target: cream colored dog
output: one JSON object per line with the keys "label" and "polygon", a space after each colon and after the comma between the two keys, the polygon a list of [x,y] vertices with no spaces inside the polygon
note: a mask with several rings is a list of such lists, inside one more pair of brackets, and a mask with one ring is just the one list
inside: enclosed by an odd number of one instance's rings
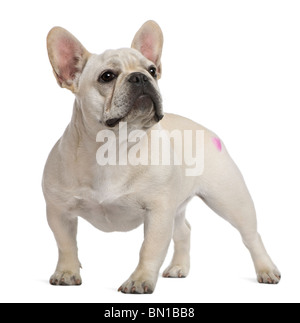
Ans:
{"label": "cream colored dog", "polygon": [[[102,55],[90,54],[72,34],[57,26],[49,32],[47,40],[49,58],[59,85],[72,91],[76,95],[71,122],[50,153],[44,172],[43,187],[47,208],[47,219],[56,239],[59,251],[59,258],[56,270],[49,282],[54,285],[81,285],[81,278],[76,239],[78,215],[101,230],[108,232],[132,230],[143,223],[145,235],[141,249],[139,263],[131,276],[118,289],[125,293],[152,293],[155,288],[160,268],[165,258],[170,242],[173,237],[175,248],[173,260],[163,273],[163,277],[184,277],[188,275],[190,264],[190,226],[185,217],[185,208],[193,196],[199,196],[208,206],[238,229],[246,246],[251,252],[259,283],[279,283],[280,273],[268,255],[257,231],[256,215],[253,203],[240,172],[230,157],[222,141],[212,132],[188,119],[172,114],[163,115],[162,101],[157,82],[161,75],[161,55],[163,43],[163,36],[158,24],[148,20],[135,35],[131,48],[105,51]],[[189,149],[196,153],[201,148],[201,166],[195,174],[187,172],[193,159],[181,153]],[[179,134],[179,140],[174,140],[173,135],[169,135],[169,141],[164,139],[160,148],[152,144],[154,140],[152,133]],[[174,160],[168,165],[162,162],[162,153],[164,149],[174,154]],[[109,135],[120,141],[114,154],[112,141],[108,144]],[[137,162],[128,163],[136,151]],[[109,154],[115,158],[107,158],[107,164],[103,161]],[[121,128],[126,137],[120,138]],[[142,150],[146,159],[140,160]],[[161,161],[153,165],[153,159]]]}

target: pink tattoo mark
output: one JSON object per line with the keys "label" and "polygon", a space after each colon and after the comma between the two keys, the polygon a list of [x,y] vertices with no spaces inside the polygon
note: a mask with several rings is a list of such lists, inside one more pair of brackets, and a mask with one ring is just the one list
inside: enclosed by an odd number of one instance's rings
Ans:
{"label": "pink tattoo mark", "polygon": [[221,153],[222,147],[221,140],[219,138],[215,137],[213,137],[212,140],[213,144],[215,145],[219,152],[220,151]]}

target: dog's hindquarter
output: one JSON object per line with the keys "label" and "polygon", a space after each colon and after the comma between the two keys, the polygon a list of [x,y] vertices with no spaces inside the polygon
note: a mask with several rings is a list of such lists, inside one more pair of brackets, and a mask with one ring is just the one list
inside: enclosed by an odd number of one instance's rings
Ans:
{"label": "dog's hindquarter", "polygon": [[182,161],[180,166],[174,166],[173,171],[180,173],[181,182],[179,187],[182,198],[181,202],[195,195],[201,195],[201,191],[205,192],[208,185],[213,182],[211,175],[216,164],[220,164],[226,159],[230,158],[226,149],[220,138],[213,132],[201,125],[187,118],[178,115],[166,113],[164,118],[160,123],[162,128],[167,130],[171,134],[177,131],[181,134],[181,140],[176,140],[172,141],[175,154],[179,154]]}

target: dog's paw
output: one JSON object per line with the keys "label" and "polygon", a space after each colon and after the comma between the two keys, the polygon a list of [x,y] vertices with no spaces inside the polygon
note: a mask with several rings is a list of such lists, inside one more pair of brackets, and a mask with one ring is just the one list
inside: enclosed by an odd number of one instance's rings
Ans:
{"label": "dog's paw", "polygon": [[123,292],[121,293],[132,294],[152,294],[154,290],[155,286],[155,284],[149,280],[144,280],[146,281],[140,280],[132,280],[131,278],[126,281],[126,282],[122,284],[118,290],[119,291]]}
{"label": "dog's paw", "polygon": [[61,285],[66,286],[77,285],[81,285],[82,283],[82,281],[80,276],[78,273],[74,273],[69,271],[57,271],[51,276],[50,280],[50,284],[53,285]]}
{"label": "dog's paw", "polygon": [[277,284],[279,283],[281,279],[281,275],[278,269],[276,268],[273,269],[264,271],[257,273],[257,279],[259,283],[270,284]]}
{"label": "dog's paw", "polygon": [[183,278],[187,277],[189,270],[187,266],[175,265],[171,265],[167,267],[163,273],[163,277],[168,278]]}

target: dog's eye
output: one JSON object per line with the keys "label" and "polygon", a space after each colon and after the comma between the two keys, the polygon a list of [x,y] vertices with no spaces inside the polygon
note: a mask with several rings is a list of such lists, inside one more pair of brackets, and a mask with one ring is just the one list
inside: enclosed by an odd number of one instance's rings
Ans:
{"label": "dog's eye", "polygon": [[103,82],[107,83],[112,81],[118,76],[113,72],[109,70],[104,72],[99,76],[98,81],[103,83]]}
{"label": "dog's eye", "polygon": [[157,69],[153,66],[151,66],[148,71],[151,75],[152,77],[156,78],[157,76]]}

